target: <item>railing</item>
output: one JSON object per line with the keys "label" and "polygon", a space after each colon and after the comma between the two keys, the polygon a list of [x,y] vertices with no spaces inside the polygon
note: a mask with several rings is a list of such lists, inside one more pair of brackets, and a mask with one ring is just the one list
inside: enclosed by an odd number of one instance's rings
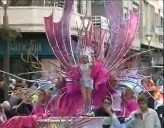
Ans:
{"label": "railing", "polygon": [[13,0],[10,2],[10,6],[53,6],[54,4],[54,0]]}
{"label": "railing", "polygon": [[59,0],[54,2],[55,7],[59,7],[63,8],[65,3],[64,0]]}
{"label": "railing", "polygon": [[110,20],[106,20],[108,19],[102,16],[94,16],[90,18],[92,18],[92,20],[94,27],[100,27],[104,29],[109,29],[110,22],[108,21]]}
{"label": "railing", "polygon": [[[50,7],[46,6],[10,6],[8,9],[8,16],[10,27],[18,29],[16,28],[18,28],[23,32],[44,32],[44,19],[45,15],[46,17],[50,15],[52,12],[53,6]],[[73,12],[71,16],[71,21],[70,25],[71,27],[71,34],[77,34],[77,23],[79,28],[80,28],[81,24],[81,19],[82,15],[78,13],[74,12]],[[54,10],[55,11],[54,16],[54,21],[58,22],[58,21],[62,15],[62,8],[60,7],[55,7]],[[0,26],[2,25],[3,21],[3,10],[1,6],[0,8]],[[27,15],[31,17],[32,18],[27,17]],[[15,19],[16,14],[17,15],[17,16]],[[19,16],[18,14],[19,11]]]}
{"label": "railing", "polygon": [[11,0],[10,6],[51,6],[56,5],[54,6],[59,7],[63,8],[64,6],[64,0],[13,0],[12,2]]}

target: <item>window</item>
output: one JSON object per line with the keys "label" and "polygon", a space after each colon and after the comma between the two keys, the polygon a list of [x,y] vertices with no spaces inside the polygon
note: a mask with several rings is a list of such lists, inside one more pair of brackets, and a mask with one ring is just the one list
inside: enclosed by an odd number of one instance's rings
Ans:
{"label": "window", "polygon": [[164,21],[163,17],[161,17],[161,21],[159,22],[161,22],[161,26],[164,26]]}
{"label": "window", "polygon": [[159,14],[155,13],[155,21],[156,25],[159,25],[158,15]]}
{"label": "window", "polygon": [[56,7],[60,7],[63,8],[64,6],[64,2],[65,4],[64,0],[56,0],[58,1],[54,1],[56,2],[54,3]]}
{"label": "window", "polygon": [[32,0],[12,0],[10,4],[10,6],[31,6],[32,4]]}
{"label": "window", "polygon": [[81,13],[81,8],[82,10],[81,6],[82,2],[81,4],[81,0],[77,0],[77,12],[80,13]]}
{"label": "window", "polygon": [[126,7],[124,7],[124,19],[128,18],[128,8]]}
{"label": "window", "polygon": [[10,4],[10,6],[53,6],[54,2],[54,0],[12,0]]}
{"label": "window", "polygon": [[139,11],[139,5],[133,1],[133,6],[132,4],[133,12]]}
{"label": "window", "polygon": [[154,32],[155,24],[155,17],[154,19],[155,15],[155,10],[154,6],[150,5],[151,11],[150,15],[151,13],[150,21],[151,19],[150,23],[151,21],[151,30],[149,31]]}
{"label": "window", "polygon": [[164,43],[164,36],[162,35],[159,36],[159,41],[160,43]]}
{"label": "window", "polygon": [[144,15],[143,19],[145,20],[145,31],[143,32],[147,33],[149,30],[148,31],[149,25],[149,4],[146,2],[144,2],[144,7],[143,12],[144,10]]}
{"label": "window", "polygon": [[43,5],[46,6],[53,6],[54,4],[54,0],[41,0],[43,1]]}

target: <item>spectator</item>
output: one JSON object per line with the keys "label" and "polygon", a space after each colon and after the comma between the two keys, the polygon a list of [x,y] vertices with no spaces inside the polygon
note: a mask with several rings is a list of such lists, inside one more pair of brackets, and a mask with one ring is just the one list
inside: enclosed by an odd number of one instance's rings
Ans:
{"label": "spectator", "polygon": [[11,107],[9,102],[8,101],[4,101],[3,104],[4,109],[9,110],[10,110]]}
{"label": "spectator", "polygon": [[7,119],[5,114],[4,109],[2,104],[0,104],[0,124],[4,123]]}
{"label": "spectator", "polygon": [[9,97],[9,102],[11,106],[11,108],[14,106],[19,104],[21,99],[16,95],[13,93],[12,92],[10,99]]}
{"label": "spectator", "polygon": [[7,118],[8,119],[9,119],[14,116],[16,115],[11,108],[10,103],[8,101],[4,101],[3,104],[5,114]]}
{"label": "spectator", "polygon": [[18,115],[26,116],[31,114],[33,109],[33,107],[30,103],[26,102],[25,103],[22,99],[21,101],[20,99],[19,104],[17,107],[17,111],[16,111]]}
{"label": "spectator", "polygon": [[0,87],[0,103],[4,103],[3,102],[5,99],[5,94],[4,89]]}
{"label": "spectator", "polygon": [[95,116],[98,117],[108,117],[106,118],[105,118],[103,126],[103,128],[109,128],[111,126],[116,126],[120,124],[111,107],[112,103],[112,102],[111,98],[107,97],[106,96],[103,100],[103,102],[102,107],[99,108],[94,111]]}
{"label": "spectator", "polygon": [[3,88],[2,87],[4,84],[3,76],[1,74],[0,77],[0,103],[2,103],[4,101],[5,97],[5,93]]}
{"label": "spectator", "polygon": [[124,105],[125,115],[124,115],[126,118],[129,117],[130,114],[134,111],[138,109],[138,105],[135,99],[134,92],[131,88],[126,88],[122,94],[123,103]]}
{"label": "spectator", "polygon": [[164,128],[164,105],[160,106],[159,106],[156,111],[160,120],[162,128]]}
{"label": "spectator", "polygon": [[138,98],[137,103],[138,101],[139,107],[139,109],[131,113],[129,120],[126,122],[127,128],[161,128],[161,126],[160,121],[156,112],[156,111],[150,108],[148,108],[148,100],[146,96],[141,94]]}

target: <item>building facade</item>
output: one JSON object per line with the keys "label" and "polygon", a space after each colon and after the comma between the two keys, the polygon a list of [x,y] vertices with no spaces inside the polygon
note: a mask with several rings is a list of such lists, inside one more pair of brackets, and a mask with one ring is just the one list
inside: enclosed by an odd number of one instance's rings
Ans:
{"label": "building facade", "polygon": [[[19,39],[10,45],[11,59],[11,71],[19,73],[20,72],[26,72],[22,69],[28,69],[26,64],[21,61],[21,54],[27,52],[27,47],[30,47],[37,56],[39,56],[39,59],[44,61],[46,67],[48,60],[54,60],[54,56],[49,46],[48,42],[46,38],[44,27],[44,17],[50,15],[54,11],[54,21],[58,21],[62,14],[62,9],[64,5],[64,0],[56,0],[55,4],[53,0],[12,0],[8,9],[8,15],[9,23],[10,27],[21,30],[22,34],[22,39]],[[163,16],[159,14],[161,13],[159,7],[157,0],[149,1],[151,0],[120,0],[118,7],[120,8],[120,13],[125,19],[128,15],[128,10],[139,10],[141,14],[140,21],[140,28],[137,34],[132,46],[132,50],[139,51],[151,48],[155,49],[151,55],[154,55],[150,58],[150,53],[145,54],[141,57],[142,65],[148,66],[150,61],[153,60],[154,65],[159,65],[163,64],[162,50],[163,48],[162,41],[163,43],[163,36],[159,31],[163,23]],[[108,22],[105,17],[104,4],[101,0],[77,0],[74,2],[74,6],[71,21],[71,33],[73,36],[77,36],[77,28],[76,24],[77,22],[79,27],[81,24],[81,17],[87,13],[87,16],[92,17],[95,27],[101,27],[104,29],[108,29]],[[2,67],[3,45],[0,39],[0,67]],[[0,6],[0,27],[3,23],[3,10]],[[19,72],[18,70],[19,67],[12,67],[16,63],[21,63],[22,67]],[[151,41],[149,45],[146,39],[146,35],[151,35]]]}
{"label": "building facade", "polygon": [[[140,3],[139,5],[138,1],[136,2],[131,1],[133,0],[120,0],[118,7],[119,7],[119,12],[122,16],[123,18],[127,18],[128,14],[128,11],[134,9],[138,9],[139,11],[139,7]],[[97,17],[99,17],[97,16],[104,18],[104,20],[106,16],[105,12],[104,3],[100,0],[93,0],[92,3],[92,16]],[[133,42],[132,47],[133,48],[130,50],[134,51],[132,50],[136,51],[140,50],[140,43],[139,36],[137,36]],[[107,23],[102,21],[102,24],[106,25],[107,28],[108,26],[108,24]]]}
{"label": "building facade", "polygon": [[[144,62],[145,60],[145,65],[158,66],[163,65],[163,56],[162,52],[163,48],[163,40],[164,42],[163,34],[163,30],[161,30],[163,27],[163,16],[161,15],[161,11],[160,6],[158,0],[151,1],[147,0],[146,0],[142,2],[142,8],[143,16],[142,21],[143,35],[142,39],[141,46],[143,49],[154,49],[153,51],[142,57]],[[146,37],[148,35],[150,35],[151,39],[150,42],[148,41]],[[147,63],[146,65],[146,62],[150,62],[151,63]],[[152,61],[147,61],[149,60],[148,59],[151,60]],[[149,58],[147,59],[145,58]]]}
{"label": "building facade", "polygon": [[[145,53],[140,57],[142,67],[143,66],[158,66],[163,65],[163,54],[162,56],[163,44],[164,40],[163,33],[163,16],[161,12],[161,8],[158,0],[152,0],[154,1],[148,0],[120,0],[118,7],[120,8],[120,15],[121,13],[123,18],[127,18],[129,9],[130,10],[138,10],[140,14],[140,26],[138,32],[135,39],[134,39],[131,50],[140,51],[148,50],[149,49],[153,49],[153,51]],[[93,0],[92,5],[92,15],[96,16],[100,16],[105,17],[104,5],[102,1],[98,0]],[[147,37],[148,36],[152,36],[148,38],[151,38],[150,42],[148,42]]]}

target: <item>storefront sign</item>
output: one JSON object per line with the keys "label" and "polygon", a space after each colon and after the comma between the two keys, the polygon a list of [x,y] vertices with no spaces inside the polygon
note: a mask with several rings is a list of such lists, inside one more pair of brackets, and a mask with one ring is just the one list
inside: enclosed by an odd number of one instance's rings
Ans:
{"label": "storefront sign", "polygon": [[[30,39],[30,37],[28,36],[26,37],[25,37],[15,41],[15,42],[10,43],[10,56],[20,56],[22,54],[28,54],[26,53],[30,52],[36,55],[47,56],[45,55],[52,56],[53,56],[53,53],[49,45],[48,41],[46,37],[39,36],[33,37]],[[3,55],[4,47],[5,43],[0,40],[0,55]]]}
{"label": "storefront sign", "polygon": [[33,53],[43,52],[42,51],[42,45],[35,40],[32,40],[28,43],[10,43],[10,51],[13,52],[22,51],[24,54],[24,52],[28,52],[29,50]]}

